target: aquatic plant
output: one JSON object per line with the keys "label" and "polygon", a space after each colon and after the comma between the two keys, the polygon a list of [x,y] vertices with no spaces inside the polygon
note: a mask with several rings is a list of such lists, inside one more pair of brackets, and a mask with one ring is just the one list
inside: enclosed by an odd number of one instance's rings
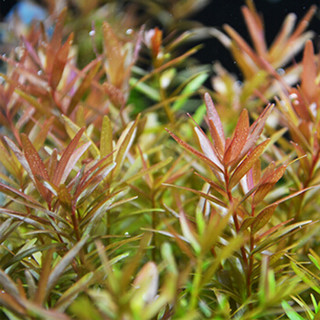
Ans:
{"label": "aquatic plant", "polygon": [[[0,143],[1,182],[0,233],[0,315],[2,319],[81,319],[215,319],[319,319],[319,279],[320,261],[318,249],[319,173],[319,56],[314,51],[310,32],[304,30],[315,10],[313,6],[294,31],[294,14],[289,15],[273,45],[268,50],[263,37],[263,24],[251,0],[242,9],[254,46],[254,50],[229,26],[224,27],[228,36],[220,32],[214,33],[227,45],[242,71],[242,83],[221,66],[216,66],[212,90],[204,86],[209,70],[191,58],[200,46],[184,49],[194,30],[170,34],[166,29],[132,26],[129,32],[110,20],[90,27],[85,34],[92,43],[93,60],[79,63],[77,53],[81,49],[74,37],[66,8],[59,12],[52,35],[41,25],[31,27],[17,48],[0,59],[7,64],[0,85],[0,121],[2,128]],[[291,57],[303,49],[302,62],[290,65]],[[180,0],[170,7],[177,15],[180,11]],[[150,5],[151,13],[159,9]]]}

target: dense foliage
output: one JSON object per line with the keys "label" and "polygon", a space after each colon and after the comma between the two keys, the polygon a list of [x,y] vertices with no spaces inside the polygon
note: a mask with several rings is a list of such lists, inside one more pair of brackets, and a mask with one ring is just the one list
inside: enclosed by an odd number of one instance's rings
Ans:
{"label": "dense foliage", "polygon": [[[81,2],[81,16],[76,23],[67,9],[49,8],[54,30],[40,23],[25,29],[19,45],[1,58],[6,67],[0,83],[0,122],[2,129],[0,144],[1,181],[0,234],[0,318],[14,320],[53,319],[57,320],[154,319],[266,319],[320,319],[319,193],[320,179],[320,63],[311,40],[315,33],[306,29],[316,9],[312,6],[299,23],[293,13],[284,18],[283,26],[270,46],[265,42],[263,21],[250,0],[242,10],[252,44],[248,44],[232,26],[226,25],[223,30],[197,27],[185,18],[194,8],[194,1],[168,1],[167,11],[150,3],[146,15],[161,11],[163,30],[142,25],[133,7],[119,15],[114,14],[117,9],[112,2],[97,10],[94,3]],[[230,51],[242,75],[241,81],[216,62],[213,67],[212,88],[205,87],[211,67],[199,64],[192,56],[201,47],[189,45],[204,34],[216,36]],[[298,52],[303,52],[302,62],[295,61]]]}

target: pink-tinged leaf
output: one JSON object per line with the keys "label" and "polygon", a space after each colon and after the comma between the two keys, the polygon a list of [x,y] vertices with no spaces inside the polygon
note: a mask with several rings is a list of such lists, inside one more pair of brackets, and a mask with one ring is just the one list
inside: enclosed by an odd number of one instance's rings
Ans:
{"label": "pink-tinged leaf", "polygon": [[[133,282],[134,287],[141,295],[142,300],[146,303],[149,303],[156,299],[156,297],[158,290],[159,274],[158,269],[155,263],[153,262],[147,262],[141,269]],[[138,295],[138,296],[140,300],[140,295]]]}
{"label": "pink-tinged leaf", "polygon": [[253,197],[253,203],[256,204],[260,203],[270,191],[273,187],[283,175],[286,169],[287,165],[282,165],[274,171],[274,172],[263,178],[260,184]]}
{"label": "pink-tinged leaf", "polygon": [[244,6],[242,8],[242,12],[245,19],[246,24],[251,37],[255,48],[259,56],[266,56],[267,51],[267,47],[265,39],[263,24],[260,17],[259,16],[255,10],[254,11],[250,11],[248,7]]}
{"label": "pink-tinged leaf", "polygon": [[249,130],[249,134],[246,142],[240,154],[239,158],[242,158],[254,145],[260,136],[264,128],[265,124],[266,121],[274,106],[272,105],[268,105],[261,114],[255,122],[250,126]]}
{"label": "pink-tinged leaf", "polygon": [[207,157],[197,150],[190,146],[182,140],[179,138],[169,130],[166,128],[164,129],[170,134],[173,139],[177,141],[180,145],[197,157],[213,168],[214,168],[217,173],[220,174],[223,172],[212,160]]}
{"label": "pink-tinged leaf", "polygon": [[[68,146],[63,153],[60,160],[53,178],[53,184],[57,186],[61,183],[63,177],[66,177],[65,172],[67,164],[68,166],[69,161],[75,150],[84,131],[84,128],[81,128],[69,144]],[[69,165],[68,170],[70,170],[70,166]]]}
{"label": "pink-tinged leaf", "polygon": [[49,201],[49,197],[48,189],[47,189],[43,186],[39,180],[39,178],[42,180],[48,180],[49,178],[47,171],[43,163],[43,162],[38,153],[27,136],[28,135],[22,134],[21,137],[22,146],[23,146],[24,155],[28,163],[33,175],[34,179],[34,181],[38,190],[44,199],[48,202]]}
{"label": "pink-tinged leaf", "polygon": [[315,94],[319,91],[316,81],[317,75],[317,71],[313,46],[311,39],[306,43],[303,55],[303,68],[301,76],[301,89],[310,104],[313,100],[315,98]]}
{"label": "pink-tinged leaf", "polygon": [[218,151],[222,154],[224,153],[225,143],[224,129],[219,116],[214,106],[214,104],[211,97],[210,97],[209,93],[205,93],[204,98],[207,110],[207,114],[208,118],[210,132],[212,136],[213,140]]}
{"label": "pink-tinged leaf", "polygon": [[261,174],[261,162],[259,158],[254,164],[252,168],[249,171],[246,177],[247,177],[247,179],[248,189],[250,190],[256,185],[257,185],[260,180]]}
{"label": "pink-tinged leaf", "polygon": [[89,147],[91,144],[91,142],[87,142],[75,150],[74,151],[70,157],[66,165],[62,176],[60,182],[60,184],[64,183],[72,170],[75,166],[78,161],[83,154]]}
{"label": "pink-tinged leaf", "polygon": [[215,150],[213,147],[211,143],[207,137],[203,132],[202,130],[201,130],[197,127],[195,127],[195,132],[197,136],[202,150],[205,156],[211,160],[213,162],[222,170],[224,169],[224,168],[219,159],[217,153],[216,155]]}
{"label": "pink-tinged leaf", "polygon": [[240,180],[254,165],[254,164],[259,158],[265,150],[265,149],[269,143],[269,139],[260,144],[253,150],[249,153],[248,154],[247,156],[235,170],[231,177],[229,182],[229,186],[230,190],[236,185],[238,184]]}
{"label": "pink-tinged leaf", "polygon": [[278,205],[274,205],[266,208],[261,211],[260,212],[255,218],[254,222],[252,223],[251,228],[252,232],[255,233],[265,226],[271,218],[277,206]]}
{"label": "pink-tinged leaf", "polygon": [[238,157],[241,151],[247,140],[249,129],[249,120],[248,113],[246,109],[244,109],[241,114],[236,126],[234,133],[233,138],[230,144],[226,150],[224,156],[223,161],[225,165],[232,165],[233,162],[236,161],[242,160]]}

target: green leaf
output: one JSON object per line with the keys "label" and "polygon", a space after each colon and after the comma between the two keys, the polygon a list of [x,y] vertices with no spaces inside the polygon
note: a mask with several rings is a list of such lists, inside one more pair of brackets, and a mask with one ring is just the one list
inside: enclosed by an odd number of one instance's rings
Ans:
{"label": "green leaf", "polygon": [[298,314],[286,301],[283,301],[281,304],[286,314],[289,318],[291,320],[306,320]]}

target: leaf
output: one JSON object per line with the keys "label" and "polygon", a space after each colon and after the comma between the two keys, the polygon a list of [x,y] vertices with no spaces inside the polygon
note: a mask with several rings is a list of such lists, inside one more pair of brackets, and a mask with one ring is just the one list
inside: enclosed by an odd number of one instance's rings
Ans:
{"label": "leaf", "polygon": [[237,158],[242,150],[242,149],[246,142],[249,130],[249,121],[248,112],[245,108],[241,114],[236,126],[234,133],[233,138],[227,149],[225,151],[223,161],[225,165],[233,165],[231,164],[235,161],[241,160]]}
{"label": "leaf", "polygon": [[235,170],[231,176],[229,183],[229,186],[230,190],[236,185],[237,185],[242,177],[253,167],[255,162],[257,161],[268,145],[270,140],[266,140],[260,144],[253,150],[247,155],[247,156]]}
{"label": "leaf", "polygon": [[116,145],[116,149],[115,160],[116,165],[114,170],[113,173],[116,177],[120,171],[121,167],[132,144],[134,140],[137,129],[138,122],[140,118],[140,116],[138,116],[136,120],[133,122],[129,123],[125,130],[122,133]]}
{"label": "leaf", "polygon": [[315,60],[313,45],[311,40],[307,40],[304,50],[303,57],[303,63],[302,61],[303,67],[301,77],[301,89],[304,94],[306,97],[309,103],[313,102],[313,100],[316,94],[319,90],[318,86],[317,85],[317,70]]}
{"label": "leaf", "polygon": [[101,61],[97,60],[93,63],[92,64],[92,68],[87,74],[84,78],[74,94],[73,95],[67,109],[67,115],[70,116],[85,93],[90,87],[92,82],[98,71],[101,65]]}
{"label": "leaf", "polygon": [[53,63],[52,71],[49,74],[49,83],[54,91],[57,87],[60,81],[66,65],[68,58],[69,53],[73,40],[74,35],[71,33],[66,41],[63,46],[60,47],[55,55]]}
{"label": "leaf", "polygon": [[21,142],[22,144],[25,157],[28,162],[30,168],[32,172],[34,181],[38,190],[43,197],[48,203],[49,199],[48,195],[49,197],[48,189],[45,188],[40,182],[38,178],[39,177],[43,180],[48,180],[49,178],[47,171],[38,153],[33,145],[26,135],[22,132],[21,138]]}
{"label": "leaf", "polygon": [[199,254],[201,250],[201,247],[198,240],[195,232],[188,221],[183,211],[181,210],[179,215],[179,219],[183,236],[188,240],[193,248],[197,254]]}
{"label": "leaf", "polygon": [[[67,133],[72,140],[75,136],[82,128],[81,128],[64,115],[62,115],[62,117],[65,123]],[[91,142],[90,143],[89,150],[92,155],[94,158],[95,159],[99,157],[101,155],[100,154],[99,150],[96,145],[88,136],[85,130],[83,134],[81,137],[80,142],[85,143]]]}
{"label": "leaf", "polygon": [[272,205],[274,206],[270,206],[260,211],[260,212],[255,218],[251,226],[251,229],[253,233],[255,233],[260,230],[260,229],[266,225],[272,216],[277,206],[278,205]]}
{"label": "leaf", "polygon": [[205,93],[204,97],[206,106],[207,108],[207,114],[209,125],[210,133],[214,142],[215,146],[220,153],[220,154],[224,154],[225,145],[225,141],[224,130],[219,116],[215,108],[212,100],[209,94],[210,93]]}
{"label": "leaf", "polygon": [[83,238],[76,244],[68,252],[59,262],[52,271],[49,276],[46,289],[46,295],[48,295],[50,291],[59,279],[62,274],[82,248],[85,244],[89,238],[89,236],[88,235]]}
{"label": "leaf", "polygon": [[202,130],[197,127],[194,128],[194,129],[198,138],[201,148],[205,156],[213,162],[222,170],[224,169],[223,165],[221,163],[215,150],[207,137],[203,132]]}
{"label": "leaf", "polygon": [[267,175],[266,177],[264,176],[257,189],[253,196],[253,204],[255,205],[261,202],[273,187],[283,175],[287,167],[287,165],[282,165],[273,172]]}
{"label": "leaf", "polygon": [[172,137],[175,140],[182,146],[187,150],[197,157],[201,160],[208,164],[210,166],[214,168],[217,172],[221,172],[222,174],[222,171],[211,159],[204,155],[202,153],[190,146],[185,142],[179,138],[169,130],[166,127],[165,129]]}
{"label": "leaf", "polygon": [[64,182],[63,179],[66,179],[67,176],[66,171],[71,171],[73,167],[73,166],[68,165],[71,158],[75,151],[76,147],[79,142],[82,135],[84,131],[84,128],[81,128],[77,133],[72,140],[68,145],[68,146],[63,153],[58,164],[52,181],[54,185],[58,186],[59,185]]}
{"label": "leaf", "polygon": [[239,158],[241,158],[246,154],[248,153],[251,148],[252,148],[260,136],[264,127],[266,121],[274,106],[275,105],[268,105],[263,111],[256,121],[250,126],[249,133],[247,140],[239,156]]}
{"label": "leaf", "polygon": [[113,151],[113,147],[112,142],[113,141],[112,134],[112,128],[110,119],[105,115],[103,118],[102,126],[101,130],[100,139],[100,157],[103,158],[109,154]]}

